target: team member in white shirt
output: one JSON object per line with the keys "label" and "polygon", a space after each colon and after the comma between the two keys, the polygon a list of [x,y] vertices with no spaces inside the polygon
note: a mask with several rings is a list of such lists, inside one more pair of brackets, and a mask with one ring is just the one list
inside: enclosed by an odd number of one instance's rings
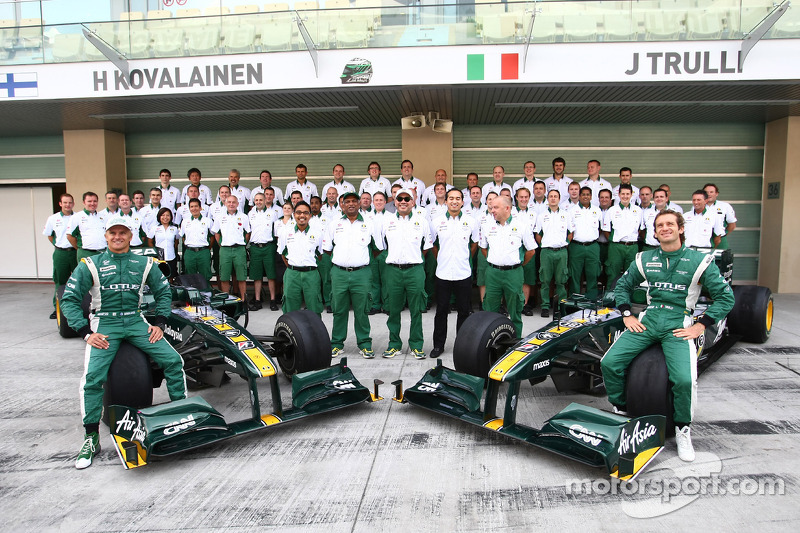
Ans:
{"label": "team member in white shirt", "polygon": [[[446,202],[446,193],[449,190],[447,184],[440,181],[433,186],[433,200],[425,208],[425,215],[429,224],[448,210],[448,205]],[[425,289],[427,296],[426,311],[431,308],[436,297],[436,280],[437,258],[435,253],[428,253],[425,258]]]}
{"label": "team member in white shirt", "polygon": [[[485,310],[483,307],[486,289],[486,273],[488,266],[485,253],[476,253],[476,283],[478,287],[481,304],[481,308]],[[484,208],[478,219],[479,233],[481,238],[485,232],[485,228],[488,223],[494,222],[492,200],[500,195],[491,191],[487,196]]]}
{"label": "team member in white shirt", "polygon": [[400,337],[400,314],[407,299],[410,315],[410,329],[408,342],[411,353],[416,359],[425,359],[421,314],[425,306],[423,255],[432,247],[429,225],[426,219],[413,211],[413,192],[409,189],[403,188],[397,191],[395,198],[398,213],[383,216],[381,227],[376,230],[376,247],[380,250],[387,249],[386,266],[387,301],[389,314],[387,321],[389,332],[389,343],[387,349],[383,354],[383,358],[391,358],[399,354],[402,347],[402,341]]}
{"label": "team member in white shirt", "polygon": [[615,201],[619,199],[619,188],[621,184],[630,184],[633,192],[632,201],[635,204],[641,206],[640,197],[640,189],[631,183],[632,177],[632,170],[628,167],[621,167],[619,175],[620,181],[620,185],[615,186],[612,191],[612,197]]}
{"label": "team member in white shirt", "polygon": [[359,195],[366,192],[373,196],[375,192],[382,191],[387,198],[391,198],[391,184],[389,180],[381,176],[381,165],[374,161],[369,163],[368,168],[368,177],[363,179],[360,185],[358,192]]}
{"label": "team member in white shirt", "polygon": [[434,218],[431,223],[431,236],[434,245],[433,252],[437,259],[435,275],[436,295],[436,314],[434,319],[433,348],[430,353],[430,358],[437,358],[443,353],[447,334],[447,319],[451,297],[454,296],[457,312],[456,335],[471,311],[470,297],[472,284],[471,258],[476,251],[479,239],[478,223],[472,217],[462,212],[463,196],[460,190],[452,189],[446,193],[447,211]]}
{"label": "team member in white shirt", "polygon": [[[372,283],[370,292],[371,298],[371,308],[368,314],[373,315],[383,312],[384,304],[386,300],[386,287],[384,286],[387,250],[378,250],[373,241],[372,247],[371,260]],[[377,191],[372,195],[374,212],[373,221],[373,225],[376,229],[381,227],[383,223],[383,218],[389,214],[385,209],[387,202],[387,195],[381,191]]]}
{"label": "team member in white shirt", "polygon": [[[180,205],[175,212],[175,222],[179,227],[183,220],[183,219],[191,216],[187,203],[193,198],[199,198],[200,195],[198,186],[193,185],[189,185],[187,189],[187,202]],[[208,206],[201,203],[201,211],[204,216],[208,216]]]}
{"label": "team member in white shirt", "polygon": [[417,199],[425,190],[425,185],[423,181],[413,176],[413,163],[409,160],[404,160],[401,164],[401,177],[394,182],[393,185],[397,184],[401,185],[401,187],[415,191]]}
{"label": "team member in white shirt", "polygon": [[354,186],[349,182],[344,179],[345,170],[342,164],[337,164],[332,168],[333,180],[325,184],[321,189],[324,193],[331,187],[336,188],[339,197],[340,197],[347,192],[355,192]]}
{"label": "team member in white shirt", "polygon": [[485,206],[481,203],[482,191],[476,184],[468,189],[468,193],[464,196],[465,200],[465,204],[461,211],[470,216],[477,221],[479,221],[481,216],[482,211],[485,211]]}
{"label": "team member in white shirt", "polygon": [[479,246],[482,254],[486,256],[488,266],[486,270],[486,291],[483,303],[484,310],[498,312],[501,304],[501,299],[505,297],[509,317],[514,325],[517,338],[521,336],[523,329],[521,315],[524,299],[522,290],[523,282],[523,265],[532,260],[537,246],[530,226],[518,217],[511,215],[512,200],[502,195],[490,200],[494,220],[487,220],[481,230]]}
{"label": "team member in white shirt", "polygon": [[[66,284],[72,272],[77,265],[76,250],[67,238],[67,232],[70,219],[73,213],[74,199],[71,194],[64,193],[60,196],[59,203],[60,211],[56,212],[47,219],[43,233],[54,246],[52,258],[53,262],[53,279],[56,291],[59,286]],[[54,309],[49,319],[56,319],[56,296],[54,291],[53,302]]]}
{"label": "team member in white shirt", "polygon": [[161,257],[170,267],[171,273],[171,277],[177,275],[177,247],[180,236],[180,229],[172,223],[173,218],[171,209],[167,207],[162,207],[157,214],[158,223],[151,226],[148,231],[147,236],[149,240],[149,246],[154,247],[161,251]]}
{"label": "team member in white shirt", "polygon": [[547,193],[547,188],[545,183],[541,181],[537,181],[534,185],[533,190],[533,198],[529,202],[529,208],[534,212],[536,216],[548,210]]}
{"label": "team member in white shirt", "polygon": [[658,188],[665,190],[667,194],[667,198],[668,200],[667,205],[667,209],[683,214],[683,209],[676,203],[671,201],[671,187],[667,184],[662,184]]}
{"label": "team member in white shirt", "polygon": [[621,185],[619,191],[619,203],[610,207],[605,215],[602,230],[609,242],[608,257],[606,264],[606,275],[609,283],[626,271],[638,252],[638,243],[639,231],[642,221],[642,212],[640,208],[632,203],[632,187],[628,185]]}
{"label": "team member in white shirt", "polygon": [[111,216],[115,216],[119,214],[118,194],[113,191],[108,191],[105,195],[105,199],[107,207],[100,211],[98,213],[101,219],[105,221]]}
{"label": "team member in white shirt", "polygon": [[[522,310],[522,314],[526,316],[532,316],[535,305],[535,294],[532,289],[536,285],[537,279],[537,258],[539,254],[536,254],[530,261],[523,266],[523,288],[524,304]],[[530,202],[530,191],[526,186],[522,186],[515,192],[515,199],[518,207],[515,213],[522,220],[530,227],[532,232],[536,224],[537,214],[533,209],[529,208]]]}
{"label": "team member in white shirt", "polygon": [[547,191],[558,190],[560,194],[560,198],[566,198],[568,195],[568,186],[573,180],[564,174],[565,168],[565,160],[560,157],[555,157],[552,162],[553,174],[545,180],[544,179]]}
{"label": "team member in white shirt", "polygon": [[218,190],[217,199],[208,209],[208,216],[213,220],[215,220],[226,211],[226,201],[229,196],[231,196],[230,187],[226,185],[221,185]]}
{"label": "team member in white shirt", "polygon": [[566,199],[562,200],[559,206],[562,209],[569,211],[576,208],[580,205],[580,198],[579,200],[581,185],[577,182],[574,181],[568,185],[568,196]]}
{"label": "team member in white shirt", "polygon": [[161,204],[171,210],[174,216],[177,209],[182,203],[182,192],[176,187],[171,185],[171,172],[167,169],[162,169],[159,173],[160,187],[162,194]]}
{"label": "team member in white shirt", "polygon": [[137,190],[132,193],[133,209],[135,212],[139,212],[143,208],[145,204],[145,196],[144,192],[140,190]]}
{"label": "team member in white shirt", "polygon": [[356,340],[361,356],[368,359],[374,358],[368,313],[370,306],[371,274],[370,263],[370,251],[374,238],[374,228],[371,220],[363,217],[359,212],[359,196],[353,191],[347,191],[342,197],[342,209],[344,214],[328,224],[323,237],[323,251],[332,257],[331,283],[332,289],[333,324],[331,334],[332,358],[342,353],[347,332],[349,310],[352,305]]}
{"label": "team member in white shirt", "polygon": [[[319,258],[317,263],[322,286],[323,305],[325,306],[327,313],[332,313],[332,294],[331,275],[332,263],[330,254],[323,254]],[[329,211],[323,213],[321,199],[317,196],[312,196],[309,202],[311,213],[311,217],[308,223],[316,230],[323,234],[330,222],[341,217],[341,213],[333,213]],[[363,216],[372,219],[372,213],[363,213]],[[369,197],[368,204],[372,201]]]}
{"label": "team member in white shirt", "polygon": [[196,198],[192,198],[187,203],[191,215],[183,219],[181,225],[180,234],[183,239],[184,250],[183,254],[184,270],[186,274],[200,273],[209,283],[211,276],[211,239],[213,222],[211,218],[202,214],[202,202]]}
{"label": "team member in white shirt", "polygon": [[119,194],[119,211],[118,216],[126,218],[132,232],[132,237],[130,245],[131,249],[143,246],[142,236],[144,233],[141,227],[142,223],[141,216],[133,209],[131,197],[126,194]]}
{"label": "team member in white shirt", "polygon": [[601,163],[597,160],[590,160],[587,164],[587,171],[588,177],[579,183],[581,187],[590,187],[592,190],[592,204],[599,207],[599,192],[604,189],[612,190],[612,185],[606,180],[600,177]]}
{"label": "team member in white shirt", "polygon": [[299,309],[304,300],[307,309],[321,316],[322,308],[321,283],[317,263],[318,257],[322,252],[323,232],[310,226],[311,209],[308,203],[301,200],[294,207],[294,224],[287,224],[284,229],[279,235],[278,246],[278,253],[282,255],[284,263],[287,268],[283,278],[284,294],[282,312],[287,313]]}
{"label": "team member in white shirt", "polygon": [[325,200],[321,207],[321,214],[330,218],[342,215],[341,207],[339,203],[339,196],[337,188],[330,185],[325,191],[326,195]]}
{"label": "team member in white shirt", "polygon": [[249,310],[256,311],[262,308],[261,296],[264,276],[266,275],[270,299],[270,310],[274,311],[278,310],[276,299],[276,278],[275,257],[277,249],[277,242],[273,233],[274,227],[279,215],[273,204],[274,192],[272,187],[267,186],[264,191],[253,195],[254,207],[248,214],[251,231],[249,246],[250,255],[249,276],[254,282],[254,298],[249,305]]}
{"label": "team member in white shirt", "polygon": [[446,191],[452,189],[453,185],[447,184],[447,172],[443,169],[439,169],[435,172],[434,183],[430,186],[428,186],[421,195],[420,204],[422,207],[426,207],[432,203],[436,202],[438,197],[435,192],[435,186],[440,183],[445,185]]}
{"label": "team member in white shirt", "polygon": [[734,211],[732,207],[729,203],[718,200],[719,189],[714,183],[708,183],[702,188],[708,196],[707,207],[713,211],[716,210],[717,214],[721,219],[722,224],[725,228],[725,235],[721,236],[721,240],[717,248],[723,250],[730,248],[726,236],[735,230],[737,219]]}
{"label": "team member in white shirt", "polygon": [[[468,204],[471,197],[471,189],[476,186],[480,188],[478,185],[479,178],[477,173],[472,172],[468,173],[466,177],[467,185],[462,191],[463,196],[465,205]],[[480,203],[480,198],[478,200]]]}
{"label": "team member in white shirt", "polygon": [[541,284],[541,317],[549,317],[550,300],[549,296],[551,282],[555,283],[557,302],[567,297],[566,288],[568,268],[568,256],[567,247],[573,236],[574,226],[571,213],[559,208],[560,196],[556,189],[548,191],[548,210],[537,217],[536,225],[533,230],[540,248],[540,261],[539,280]]}
{"label": "team member in white shirt", "polygon": [[498,166],[493,167],[493,180],[485,184],[482,188],[482,197],[485,204],[486,202],[486,197],[490,192],[494,192],[499,195],[503,189],[508,190],[511,195],[513,195],[513,188],[511,184],[504,182],[504,177],[505,175],[503,166],[498,165]]}
{"label": "team member in white shirt", "polygon": [[288,184],[286,188],[286,196],[291,198],[291,193],[298,190],[302,195],[302,197],[305,202],[309,202],[312,196],[319,196],[319,195],[316,185],[307,180],[308,169],[303,163],[297,165],[295,169],[296,179]]}
{"label": "team member in white shirt", "polygon": [[685,246],[697,248],[712,248],[712,242],[715,249],[719,244],[722,236],[725,232],[722,220],[713,209],[709,209],[706,204],[707,198],[707,194],[704,190],[700,189],[692,193],[692,199],[693,209],[683,215],[685,222]]}
{"label": "team member in white shirt", "polygon": [[569,290],[571,294],[581,294],[581,278],[585,274],[586,282],[586,296],[591,299],[595,299],[598,293],[597,288],[598,275],[601,271],[600,254],[600,247],[597,241],[599,237],[603,220],[603,216],[600,208],[592,204],[592,191],[590,187],[582,187],[580,191],[580,205],[571,211],[574,229],[573,238],[570,242],[568,249],[569,279]]}
{"label": "team member in white shirt", "polygon": [[182,191],[181,203],[185,204],[188,203],[187,188],[188,190],[189,185],[194,185],[198,187],[199,191],[199,198],[202,204],[209,207],[214,201],[214,197],[209,187],[204,184],[201,184],[201,171],[197,168],[192,168],[187,171],[187,177],[190,181],[190,184],[185,186]]}
{"label": "team member in white shirt", "polygon": [[150,203],[137,212],[142,219],[142,227],[147,234],[150,227],[158,223],[157,216],[158,211],[163,207],[161,204],[161,190],[158,186],[150,189]]}
{"label": "team member in white shirt", "polygon": [[643,251],[652,250],[659,247],[661,243],[656,239],[654,222],[657,215],[666,209],[667,203],[667,194],[665,190],[661,189],[657,189],[653,194],[653,203],[651,207],[647,209],[643,209],[641,230],[644,235]]}
{"label": "team member in white shirt", "polygon": [[246,246],[250,236],[251,230],[248,217],[239,211],[239,198],[231,194],[225,201],[226,211],[215,219],[212,231],[220,248],[219,275],[223,292],[229,292],[232,273],[238,282],[239,294],[240,298],[246,302],[246,293],[247,265]]}
{"label": "team member in white shirt", "polygon": [[67,240],[77,250],[76,259],[78,263],[83,258],[95,255],[103,251],[107,246],[105,235],[105,223],[97,211],[98,195],[90,191],[84,193],[82,198],[84,209],[74,213],[70,218],[67,230]]}
{"label": "team member in white shirt", "polygon": [[645,185],[640,188],[638,193],[638,197],[634,199],[635,203],[641,207],[643,211],[652,207],[652,203],[653,191],[651,187]]}
{"label": "team member in white shirt", "polygon": [[[240,179],[240,172],[236,169],[232,169],[229,173],[229,186],[230,194],[237,197],[238,203],[238,210],[240,213],[244,213],[245,208],[250,200],[251,196],[251,191],[249,188],[239,185]],[[219,193],[218,195],[216,201],[220,200]]]}
{"label": "team member in white shirt", "polygon": [[[524,177],[516,181],[513,186],[515,197],[518,190],[523,187],[527,188],[529,192],[529,200],[532,201],[534,194],[533,188],[536,182],[543,181],[535,179],[535,163],[532,161],[526,161],[523,166]],[[517,207],[519,207],[518,203]]]}
{"label": "team member in white shirt", "polygon": [[255,206],[253,199],[254,195],[258,193],[264,193],[266,188],[272,188],[274,196],[274,202],[280,206],[284,204],[284,198],[282,190],[278,187],[272,184],[272,177],[270,171],[266,170],[261,170],[259,178],[260,185],[251,190],[250,202],[249,204],[251,208]]}

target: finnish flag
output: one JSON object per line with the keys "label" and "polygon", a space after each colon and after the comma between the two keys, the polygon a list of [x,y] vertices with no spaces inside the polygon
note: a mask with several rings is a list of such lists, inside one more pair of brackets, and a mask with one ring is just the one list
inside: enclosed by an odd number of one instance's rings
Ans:
{"label": "finnish flag", "polygon": [[0,73],[0,98],[29,97],[38,97],[38,86],[37,73]]}

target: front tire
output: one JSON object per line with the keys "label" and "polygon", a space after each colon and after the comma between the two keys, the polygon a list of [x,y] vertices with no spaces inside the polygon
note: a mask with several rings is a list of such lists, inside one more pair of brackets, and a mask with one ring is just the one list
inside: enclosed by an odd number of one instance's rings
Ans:
{"label": "front tire", "polygon": [[674,432],[674,409],[672,387],[669,377],[664,353],[660,345],[656,344],[645,350],[634,359],[628,369],[626,384],[626,392],[627,412],[630,417],[637,417],[647,415],[664,415],[667,420],[666,426],[668,436]]}
{"label": "front tire", "polygon": [[729,330],[732,334],[739,335],[744,342],[763,343],[767,341],[771,332],[773,321],[773,297],[770,289],[765,286],[733,286],[735,304],[727,318],[727,323]]}
{"label": "front tire", "polygon": [[491,366],[506,352],[509,342],[517,338],[517,333],[513,324],[506,316],[498,313],[483,311],[472,314],[465,320],[456,337],[453,350],[454,356],[454,366],[457,371],[486,379]]}
{"label": "front tire", "polygon": [[280,338],[282,342],[276,343],[275,353],[279,367],[290,380],[294,374],[327,368],[331,365],[331,348],[330,337],[322,320],[313,312],[309,310],[297,310],[281,316],[276,323],[273,336]]}
{"label": "front tire", "polygon": [[137,409],[151,406],[153,402],[153,390],[152,367],[148,356],[138,348],[123,340],[110,367],[105,385],[105,393],[103,397],[103,422],[108,424],[108,407],[112,405],[121,405]]}

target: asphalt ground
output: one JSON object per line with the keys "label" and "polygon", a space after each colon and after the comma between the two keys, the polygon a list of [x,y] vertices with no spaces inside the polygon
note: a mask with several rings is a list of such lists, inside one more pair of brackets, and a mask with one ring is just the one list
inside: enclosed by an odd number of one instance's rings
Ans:
{"label": "asphalt ground", "polygon": [[[78,389],[85,343],[78,339],[62,340],[50,315],[52,286],[40,283],[0,283],[0,354],[4,386],[0,390],[0,530],[5,531],[319,531],[332,532],[419,531],[733,531],[792,531],[800,525],[800,460],[797,453],[800,429],[800,295],[776,295],[774,330],[765,345],[738,343],[699,378],[699,403],[692,429],[698,459],[689,465],[678,460],[672,439],[632,487],[611,484],[603,471],[391,399],[390,382],[400,378],[410,387],[434,364],[405,354],[392,359],[363,360],[358,354],[351,323],[345,353],[357,378],[370,387],[374,378],[382,379],[384,401],[361,405],[275,427],[160,460],[134,470],[123,470],[105,427],[101,426],[102,451],[88,470],[76,471],[74,461],[82,442]],[[518,421],[536,427],[572,402],[608,409],[605,397],[556,392],[551,381],[522,387]],[[248,416],[246,383],[235,378],[221,388],[196,391],[230,420]],[[269,335],[280,313],[265,309],[252,314],[248,331]],[[384,314],[370,317],[376,353],[385,349],[388,339]],[[456,313],[450,313],[450,332],[442,362],[451,367]],[[430,351],[434,310],[423,315],[426,351]],[[543,326],[547,319],[523,316],[526,333]],[[290,384],[281,376],[284,403],[290,402]],[[156,402],[167,400],[164,386],[156,391]],[[402,336],[408,337],[408,313],[404,312]],[[333,315],[322,314],[329,331]]]}

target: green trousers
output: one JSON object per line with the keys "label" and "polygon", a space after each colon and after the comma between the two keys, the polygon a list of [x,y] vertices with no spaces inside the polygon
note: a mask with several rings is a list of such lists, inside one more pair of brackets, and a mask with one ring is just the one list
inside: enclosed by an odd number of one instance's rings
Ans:
{"label": "green trousers", "polygon": [[[56,291],[59,286],[66,284],[72,272],[77,265],[77,253],[74,248],[64,249],[58,248],[54,248],[52,259],[53,261],[53,274],[52,278],[54,282]],[[56,305],[56,295],[54,290],[53,303],[54,309]]]}
{"label": "green trousers", "polygon": [[626,406],[625,390],[627,369],[634,358],[644,350],[653,344],[660,343],[664,351],[674,399],[674,420],[677,425],[685,425],[691,422],[696,399],[697,355],[694,341],[688,341],[675,336],[672,330],[689,326],[693,323],[690,317],[661,309],[653,309],[645,313],[641,320],[647,329],[640,333],[624,331],[604,356],[601,362],[602,373],[609,400],[613,405]]}
{"label": "green trousers", "polygon": [[282,310],[284,314],[301,308],[303,301],[305,301],[306,308],[320,315],[323,309],[321,290],[320,277],[318,269],[314,269],[306,272],[298,271],[287,267],[283,280],[283,299]]}
{"label": "green trousers", "polygon": [[727,235],[721,237],[720,243],[718,247],[715,249],[724,250],[729,249],[729,244],[728,242]]}
{"label": "green trousers", "polygon": [[436,277],[435,275],[437,267],[437,260],[432,251],[429,251],[424,259],[425,281],[425,290],[427,297],[426,305],[432,305],[435,299],[435,291]]}
{"label": "green trousers", "polygon": [[387,250],[383,250],[378,256],[371,256],[370,266],[372,274],[372,284],[370,293],[371,299],[371,304],[373,309],[381,309],[385,306],[386,296],[385,272],[387,267],[386,262]]}
{"label": "green trousers", "polygon": [[87,344],[83,376],[80,383],[81,405],[83,424],[99,424],[102,412],[104,391],[103,386],[107,378],[109,367],[114,359],[121,342],[125,340],[145,352],[164,372],[167,384],[167,388],[171,401],[186,398],[186,384],[182,358],[164,338],[154,343],[150,343],[148,329],[149,325],[140,314],[124,317],[101,317],[93,319],[92,326],[96,333],[107,335],[108,349],[98,349]]}
{"label": "green trousers", "polygon": [[352,304],[354,320],[354,326],[357,344],[360,349],[372,349],[372,340],[370,336],[370,325],[368,313],[370,309],[370,293],[372,282],[372,274],[369,266],[350,272],[345,271],[334,265],[331,272],[333,323],[331,338],[331,347],[342,348],[347,335],[349,310]]}
{"label": "green trousers", "polygon": [[183,256],[184,262],[184,272],[187,274],[199,273],[201,275],[209,282],[211,278],[211,252],[209,248],[203,248],[197,251],[185,247]]}
{"label": "green trousers", "polygon": [[332,256],[326,253],[318,258],[318,266],[321,283],[321,291],[324,306],[332,306],[332,287],[331,282],[332,260]]}
{"label": "green trousers", "polygon": [[608,258],[605,265],[608,283],[610,283],[627,270],[630,265],[635,259],[635,257],[638,252],[638,246],[634,244],[629,246],[621,243],[613,243],[609,243]]}
{"label": "green trousers", "polygon": [[597,279],[600,272],[600,249],[599,244],[595,242],[587,246],[574,241],[568,246],[569,284],[569,290],[570,294],[582,294],[581,289],[581,277],[585,274],[586,282],[586,296],[591,299],[597,298]]}
{"label": "green trousers", "polygon": [[568,277],[568,255],[567,248],[565,247],[558,250],[554,250],[546,248],[541,249],[540,254],[540,266],[539,277],[541,284],[541,290],[540,295],[542,300],[541,309],[549,309],[550,305],[550,286],[551,282],[555,282],[555,288],[557,297],[559,301],[567,297],[566,284]]}
{"label": "green trousers", "polygon": [[521,311],[524,304],[524,296],[522,289],[524,275],[522,267],[509,270],[500,270],[489,265],[486,269],[486,291],[483,303],[483,309],[487,311],[499,312],[502,298],[505,297],[507,310],[510,318],[515,327],[517,337],[520,338],[523,330]]}
{"label": "green trousers", "polygon": [[401,323],[401,313],[407,298],[410,312],[410,329],[408,343],[410,349],[423,350],[422,310],[426,307],[427,296],[424,289],[425,281],[424,265],[420,264],[407,269],[402,269],[387,263],[386,270],[386,276],[388,312],[387,325],[389,332],[389,349],[402,350],[402,341],[400,337]]}

